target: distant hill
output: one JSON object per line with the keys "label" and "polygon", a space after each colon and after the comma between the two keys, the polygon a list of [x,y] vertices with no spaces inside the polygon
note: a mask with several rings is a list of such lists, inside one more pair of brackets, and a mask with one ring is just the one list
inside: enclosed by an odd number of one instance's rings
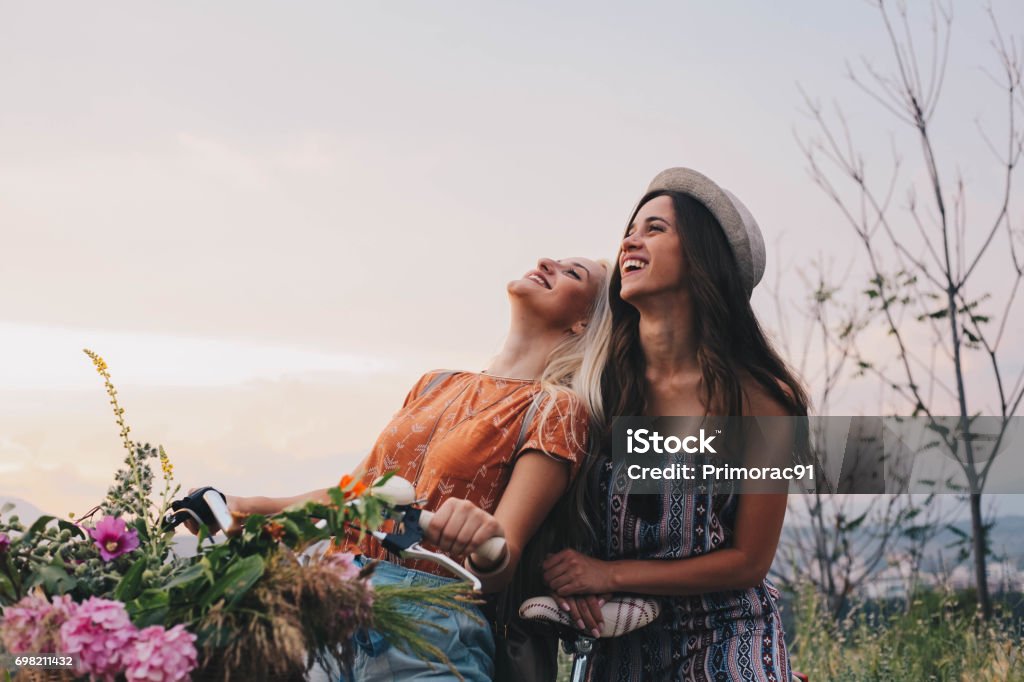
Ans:
{"label": "distant hill", "polygon": [[40,509],[22,498],[17,497],[0,493],[0,508],[9,503],[14,504],[14,508],[6,513],[2,514],[2,518],[6,520],[15,515],[19,517],[19,521],[27,527],[44,514]]}
{"label": "distant hill", "polygon": [[[995,554],[1008,560],[1019,568],[1024,570],[1024,516],[1015,515],[997,517],[989,539],[990,547]],[[930,546],[930,551],[935,553],[942,552],[948,559],[953,557],[957,550],[955,546],[961,538],[956,531],[947,528],[940,529]],[[970,520],[959,520],[949,525],[970,536]],[[783,541],[794,533],[799,526],[786,524],[783,531]],[[910,545],[904,540],[895,544],[892,551],[896,554]],[[924,570],[929,571],[935,568],[926,556],[923,565]],[[859,531],[867,534],[876,532],[877,528],[866,526]]]}
{"label": "distant hill", "polygon": [[176,534],[172,544],[174,554],[182,558],[194,556],[197,552],[198,543],[197,536],[189,534]]}
{"label": "distant hill", "polygon": [[[1024,516],[1005,516],[997,518],[995,524],[990,533],[989,542],[991,549],[996,555],[1005,556],[1019,568],[1024,568]],[[959,537],[955,532],[946,529],[935,539],[940,547],[954,543]],[[970,522],[965,520],[952,524],[956,528],[965,533],[970,534]]]}

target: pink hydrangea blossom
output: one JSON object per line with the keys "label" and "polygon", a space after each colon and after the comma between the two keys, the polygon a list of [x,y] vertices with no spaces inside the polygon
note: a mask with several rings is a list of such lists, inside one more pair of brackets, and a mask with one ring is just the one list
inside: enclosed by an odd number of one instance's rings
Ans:
{"label": "pink hydrangea blossom", "polygon": [[94,597],[81,603],[60,629],[65,653],[79,654],[84,672],[110,680],[118,673],[124,670],[129,651],[137,635],[137,630],[131,622],[123,603]]}
{"label": "pink hydrangea blossom", "polygon": [[95,527],[89,530],[90,535],[99,549],[101,557],[104,561],[110,561],[122,555],[133,551],[139,547],[140,543],[136,529],[128,529],[126,523],[123,519],[110,516],[106,516],[97,523]]}
{"label": "pink hydrangea blossom", "polygon": [[6,608],[0,621],[0,640],[9,653],[56,653],[64,651],[60,634],[62,626],[75,612],[77,605],[66,595],[55,597],[50,601],[40,595],[30,595],[12,606]]}
{"label": "pink hydrangea blossom", "polygon": [[340,552],[336,552],[326,556],[324,562],[337,569],[343,578],[347,580],[352,580],[357,578],[361,570],[354,562],[352,553]]}
{"label": "pink hydrangea blossom", "polygon": [[167,630],[160,626],[150,626],[139,631],[127,657],[125,675],[128,682],[178,682],[188,679],[190,672],[197,666],[198,656],[194,643],[197,637],[179,624]]}

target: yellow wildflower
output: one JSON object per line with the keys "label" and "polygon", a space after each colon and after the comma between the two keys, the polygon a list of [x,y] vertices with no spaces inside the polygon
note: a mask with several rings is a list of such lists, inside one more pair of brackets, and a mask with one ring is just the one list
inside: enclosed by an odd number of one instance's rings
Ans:
{"label": "yellow wildflower", "polygon": [[124,446],[131,455],[133,452],[133,445],[128,436],[130,429],[126,424],[123,417],[125,411],[120,406],[117,400],[117,392],[111,381],[107,363],[100,355],[89,349],[83,349],[83,351],[92,361],[97,371],[105,379],[105,387],[113,407],[117,423],[121,429],[120,434],[123,440]]}
{"label": "yellow wildflower", "polygon": [[166,479],[173,479],[173,466],[168,456],[161,445],[159,452],[159,458],[162,470]]}

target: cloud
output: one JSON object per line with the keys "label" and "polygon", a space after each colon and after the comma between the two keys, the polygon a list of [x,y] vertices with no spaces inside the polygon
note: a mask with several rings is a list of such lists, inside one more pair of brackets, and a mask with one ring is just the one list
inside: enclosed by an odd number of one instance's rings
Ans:
{"label": "cloud", "polygon": [[[301,378],[259,379],[232,386],[118,386],[120,400],[134,440],[163,445],[174,463],[176,478],[185,489],[201,485],[215,485],[233,494],[287,496],[331,485],[356,466],[403,399],[415,376],[385,374],[323,374]],[[14,464],[0,478],[0,492],[19,497],[53,513],[82,512],[101,501],[125,455],[100,379],[94,376],[92,391],[24,390],[0,391],[0,459]]]}
{"label": "cloud", "polygon": [[19,443],[7,436],[0,434],[0,475],[6,477],[23,469],[27,463],[31,461],[32,457],[31,449],[22,443]]}
{"label": "cloud", "polygon": [[203,137],[184,132],[177,134],[177,140],[191,161],[198,170],[221,181],[226,181],[242,189],[261,190],[268,188],[271,182],[269,166],[265,160],[231,147],[222,141],[214,138]]}
{"label": "cloud", "polygon": [[397,363],[393,360],[366,354],[323,352],[277,345],[193,336],[56,327],[0,322],[0,335],[4,340],[5,352],[20,361],[0,364],[0,385],[8,389],[60,389],[91,388],[98,385],[90,361],[79,351],[87,346],[107,358],[117,380],[124,385],[189,386],[222,386],[263,379],[277,379],[291,375],[328,373],[364,375],[392,371]]}

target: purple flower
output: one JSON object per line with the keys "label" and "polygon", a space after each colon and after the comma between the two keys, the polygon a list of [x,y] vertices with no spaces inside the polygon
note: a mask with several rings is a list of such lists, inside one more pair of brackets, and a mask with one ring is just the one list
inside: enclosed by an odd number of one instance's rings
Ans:
{"label": "purple flower", "polygon": [[10,540],[9,536],[5,533],[0,533],[0,555],[4,554],[8,549],[10,545]]}
{"label": "purple flower", "polygon": [[140,543],[136,529],[128,530],[124,519],[107,516],[102,519],[95,527],[89,530],[89,534],[94,540],[100,551],[101,558],[107,562],[137,549]]}
{"label": "purple flower", "polygon": [[79,654],[83,672],[110,680],[123,671],[138,632],[130,620],[123,603],[92,597],[79,605],[73,615],[62,625],[60,632],[65,653]]}

